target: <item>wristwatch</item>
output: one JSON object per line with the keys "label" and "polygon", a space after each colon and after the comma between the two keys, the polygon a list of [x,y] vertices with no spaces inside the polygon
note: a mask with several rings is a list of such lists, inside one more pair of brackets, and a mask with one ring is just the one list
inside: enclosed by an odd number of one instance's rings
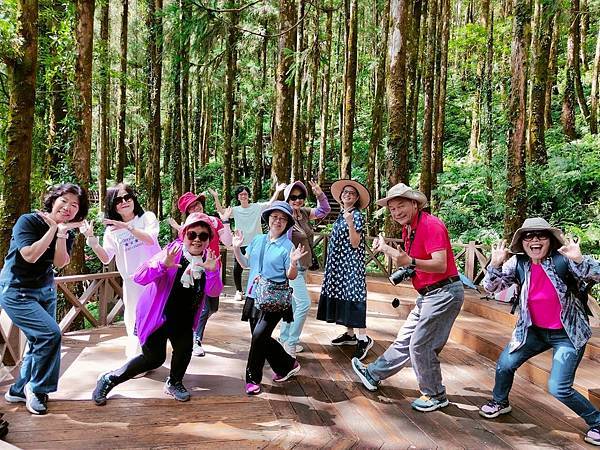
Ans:
{"label": "wristwatch", "polygon": [[413,269],[417,268],[416,267],[416,260],[413,256],[411,259],[411,263],[409,264],[408,268]]}

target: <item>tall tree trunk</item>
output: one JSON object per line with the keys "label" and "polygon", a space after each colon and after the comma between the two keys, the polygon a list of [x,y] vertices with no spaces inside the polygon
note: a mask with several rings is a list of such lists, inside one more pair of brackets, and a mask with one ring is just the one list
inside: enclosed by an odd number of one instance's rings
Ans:
{"label": "tall tree trunk", "polygon": [[223,184],[223,193],[225,204],[229,206],[231,199],[233,172],[234,168],[232,164],[233,160],[233,147],[232,143],[234,131],[235,86],[237,67],[236,63],[237,57],[236,44],[237,46],[237,29],[238,13],[231,13],[231,24],[228,31],[225,54],[227,64],[226,68],[225,91],[224,117],[223,128],[224,141],[223,148],[224,173]]}
{"label": "tall tree trunk", "polygon": [[[264,144],[263,138],[264,132],[264,120],[266,109],[265,101],[261,97],[256,123],[254,161],[253,165],[254,169],[253,186],[253,199],[260,199],[262,192],[262,184],[264,173],[264,164],[263,160]],[[268,22],[265,18],[264,25],[265,34],[262,41],[262,45],[259,52],[259,58],[261,62],[261,82],[260,86],[262,91],[265,89],[267,80],[267,62],[268,40]]]}
{"label": "tall tree trunk", "polygon": [[323,69],[322,84],[321,109],[320,128],[320,141],[319,158],[318,179],[319,185],[324,185],[325,181],[325,166],[327,158],[327,134],[329,123],[329,98],[331,74],[330,72],[331,66],[332,22],[333,9],[329,6],[324,8],[326,15],[325,38],[325,48],[324,53],[325,61]]}
{"label": "tall tree trunk", "polygon": [[186,0],[180,0],[181,16],[182,25],[180,30],[182,34],[182,43],[180,55],[182,68],[181,81],[181,131],[182,137],[181,148],[183,188],[185,192],[189,191],[191,186],[189,138],[189,94],[190,64],[189,57],[190,37],[189,33],[190,13],[191,4]]}
{"label": "tall tree trunk", "polygon": [[494,8],[489,8],[489,19],[486,25],[487,42],[486,61],[486,71],[483,86],[485,101],[486,123],[486,185],[490,193],[493,189],[492,178],[493,139],[494,134],[493,111],[493,98],[492,83],[493,79],[494,33]]}
{"label": "tall tree trunk", "polygon": [[406,122],[406,87],[407,83],[406,72],[406,56],[408,35],[410,31],[407,26],[409,11],[412,11],[412,0],[390,0],[391,30],[388,40],[389,66],[389,71],[386,78],[388,102],[388,133],[389,137],[387,150],[385,155],[387,163],[386,168],[386,178],[391,186],[400,182],[408,184],[409,172],[408,138],[409,128]]}
{"label": "tall tree trunk", "polygon": [[19,216],[30,210],[30,187],[32,144],[35,104],[37,59],[38,51],[38,0],[20,0],[18,4],[20,13],[17,35],[21,38],[20,55],[4,59],[7,69],[9,93],[8,122],[6,130],[7,146],[4,160],[2,192],[4,201],[0,213],[0,254],[2,258],[8,253],[12,229]]}
{"label": "tall tree trunk", "polygon": [[560,40],[559,27],[559,23],[560,11],[556,13],[552,22],[552,34],[551,43],[549,52],[547,80],[545,94],[545,129],[549,129],[553,125],[552,110],[552,95],[554,86],[557,76],[557,57]]}
{"label": "tall tree trunk", "polygon": [[151,211],[158,212],[161,187],[160,164],[161,134],[161,94],[162,72],[162,16],[163,0],[148,0],[148,13],[147,18],[148,36],[148,99],[149,109],[148,126],[149,148],[149,162],[147,166],[147,182],[149,187],[148,198],[148,207]]}
{"label": "tall tree trunk", "polygon": [[[408,128],[409,136],[408,148],[410,149],[413,145],[413,139],[416,146],[416,118],[418,110],[419,98],[419,83],[418,70],[421,46],[420,40],[421,28],[421,19],[422,9],[426,3],[421,0],[414,0],[412,12],[407,19],[410,23],[408,38],[410,42],[407,48],[407,90],[406,113],[406,123]],[[415,125],[415,133],[413,137],[413,121]]]}
{"label": "tall tree trunk", "polygon": [[569,140],[574,140],[577,136],[575,124],[575,100],[576,96],[575,89],[576,67],[578,66],[579,50],[578,52],[579,29],[579,0],[571,0],[571,5],[569,21],[570,23],[567,47],[567,62],[561,119],[564,133]]}
{"label": "tall tree trunk", "polygon": [[590,14],[589,9],[588,0],[581,0],[580,17],[580,66],[583,66],[584,71],[587,71],[588,67],[587,42],[587,36],[589,29],[589,22]]}
{"label": "tall tree trunk", "polygon": [[437,64],[439,68],[436,71],[436,87],[434,97],[436,106],[434,115],[435,121],[434,126],[432,156],[432,189],[435,189],[437,185],[437,173],[443,173],[443,152],[444,138],[447,79],[448,47],[451,15],[450,0],[442,0],[442,9],[440,29],[439,56]]}
{"label": "tall tree trunk", "polygon": [[[574,54],[573,61],[573,71],[577,101],[582,114],[589,125],[590,116],[581,80],[580,56],[581,42],[580,44],[581,32],[580,24],[581,22],[581,11],[579,8],[579,0],[572,0],[572,8],[577,7],[577,11],[575,16],[577,19],[575,26],[578,28],[573,33],[573,50]],[[573,8],[572,13],[574,13]]]}
{"label": "tall tree trunk", "polygon": [[319,8],[314,8],[314,19],[313,23],[314,29],[314,34],[312,42],[309,76],[310,80],[309,96],[307,102],[307,113],[306,136],[306,140],[308,147],[306,162],[305,180],[310,180],[314,178],[313,173],[313,168],[314,146],[316,127],[316,110],[317,98],[318,76],[320,61],[319,34]]}
{"label": "tall tree trunk", "polygon": [[296,30],[294,26],[296,22],[296,0],[279,0],[279,25],[278,58],[276,78],[276,99],[272,151],[273,157],[272,161],[271,176],[274,185],[288,180],[290,176],[289,150],[291,146],[291,140],[293,120],[293,87],[288,85],[286,81],[293,63],[293,55],[296,44]]}
{"label": "tall tree trunk", "polygon": [[99,173],[98,176],[98,204],[100,209],[103,209],[107,186],[108,151],[109,145],[109,128],[110,102],[109,97],[110,75],[109,42],[109,0],[105,0],[101,5],[100,36],[99,51],[100,55],[100,128],[99,132],[100,138],[98,158]]}
{"label": "tall tree trunk", "polygon": [[[304,35],[304,19],[297,25],[295,63],[294,90],[293,116],[292,135],[292,165],[291,176],[292,180],[298,180],[302,179],[302,132],[303,127],[302,114],[302,98],[303,68],[304,64],[301,55],[303,51]],[[298,0],[298,17],[303,17],[305,8],[305,0]]]}
{"label": "tall tree trunk", "polygon": [[600,56],[600,27],[597,36],[593,68],[591,84],[591,97],[590,120],[590,131],[593,135],[598,133],[598,122],[597,118],[598,104],[599,86]]}
{"label": "tall tree trunk", "polygon": [[[77,92],[75,111],[75,121],[77,128],[75,132],[71,162],[75,178],[81,187],[88,189],[90,182],[90,168],[92,125],[92,75],[93,41],[94,10],[95,4],[94,0],[76,0],[76,42],[77,54],[75,64],[75,84]],[[67,273],[76,274],[85,273],[85,264],[84,241],[83,236],[79,235],[73,247],[70,264],[67,269]]]}
{"label": "tall tree trunk", "polygon": [[513,35],[511,55],[511,90],[509,98],[509,114],[507,166],[507,188],[505,198],[506,207],[505,214],[504,236],[508,238],[519,227],[526,216],[527,206],[525,167],[525,151],[527,108],[527,55],[528,29],[530,25],[530,9],[528,0],[516,0],[514,6]]}
{"label": "tall tree trunk", "polygon": [[352,174],[353,135],[355,123],[356,109],[355,101],[356,93],[357,51],[358,25],[358,0],[351,0],[350,4],[348,36],[347,39],[347,58],[346,73],[344,91],[344,110],[341,155],[340,177],[350,179]]}
{"label": "tall tree trunk", "polygon": [[118,128],[118,136],[117,151],[118,157],[116,177],[118,182],[123,181],[124,174],[124,170],[126,163],[126,153],[125,140],[126,132],[125,128],[126,120],[127,98],[127,64],[128,42],[128,0],[121,0],[122,8],[120,46],[120,67],[119,90],[119,105]]}
{"label": "tall tree trunk", "polygon": [[423,84],[423,94],[424,98],[423,119],[421,168],[420,187],[421,192],[430,198],[431,194],[431,158],[432,136],[433,112],[433,91],[434,83],[436,38],[438,7],[438,0],[429,0],[427,19],[428,24],[426,60],[424,69]]}
{"label": "tall tree trunk", "polygon": [[171,210],[171,215],[175,220],[180,221],[181,214],[177,206],[177,200],[183,193],[183,183],[181,166],[182,162],[181,151],[181,61],[179,55],[182,43],[181,36],[175,33],[173,40],[173,44],[175,51],[173,58],[172,69],[173,73],[172,78],[173,100],[171,122],[172,129],[171,134],[170,151],[171,153],[169,170],[172,175],[172,186],[171,193],[172,197]]}
{"label": "tall tree trunk", "polygon": [[[378,37],[378,43],[375,47],[379,56],[375,77],[375,91],[371,116],[372,122],[371,134],[369,146],[367,170],[367,187],[375,199],[379,198],[375,183],[375,170],[381,143],[383,124],[384,100],[386,80],[387,49],[388,45],[390,7],[390,1],[386,0],[384,4],[380,22],[381,33]],[[368,214],[371,218],[375,208],[375,202],[371,202],[369,206]],[[373,227],[371,233],[375,232]]]}
{"label": "tall tree trunk", "polygon": [[535,0],[531,46],[532,58],[531,85],[531,116],[529,122],[528,161],[537,164],[547,164],[547,155],[544,135],[545,131],[545,99],[548,69],[548,60],[551,41],[553,11],[551,6],[542,0]]}

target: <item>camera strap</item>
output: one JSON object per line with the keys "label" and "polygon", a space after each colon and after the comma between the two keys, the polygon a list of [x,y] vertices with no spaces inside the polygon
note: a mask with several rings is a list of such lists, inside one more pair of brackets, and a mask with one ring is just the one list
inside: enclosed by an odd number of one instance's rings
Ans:
{"label": "camera strap", "polygon": [[411,257],[410,252],[412,248],[413,244],[415,238],[419,223],[421,219],[421,215],[422,211],[420,210],[419,210],[416,224],[413,230],[412,227],[408,238],[408,242],[409,246],[407,248],[406,241],[405,239],[404,245],[404,249],[406,253]]}

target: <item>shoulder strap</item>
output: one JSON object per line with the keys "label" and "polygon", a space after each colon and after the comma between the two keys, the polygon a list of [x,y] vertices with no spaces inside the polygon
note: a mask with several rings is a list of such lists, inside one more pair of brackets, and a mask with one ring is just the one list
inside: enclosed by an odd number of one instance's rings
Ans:
{"label": "shoulder strap", "polygon": [[523,255],[518,254],[517,256],[516,254],[517,260],[517,262],[515,270],[515,275],[519,286],[522,286],[525,280],[525,264],[528,258]]}
{"label": "shoulder strap", "polygon": [[570,275],[568,267],[568,262],[566,257],[555,251],[552,255],[552,260],[556,271],[558,276],[569,286],[569,282]]}
{"label": "shoulder strap", "polygon": [[261,244],[261,247],[259,261],[259,275],[262,275],[264,256],[266,244],[266,241],[268,237],[269,236],[265,234]]}

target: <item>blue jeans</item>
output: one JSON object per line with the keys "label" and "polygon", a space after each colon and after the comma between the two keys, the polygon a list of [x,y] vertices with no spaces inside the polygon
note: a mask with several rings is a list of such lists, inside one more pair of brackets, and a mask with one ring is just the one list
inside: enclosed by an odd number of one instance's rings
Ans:
{"label": "blue jeans", "polygon": [[24,391],[25,384],[29,383],[32,391],[36,393],[50,393],[57,391],[60,367],[61,332],[56,320],[56,291],[54,285],[38,288],[19,288],[6,285],[0,285],[0,305],[6,312],[14,324],[22,330],[28,341],[28,347],[22,359],[19,377],[14,384],[13,391],[20,394]]}
{"label": "blue jeans", "polygon": [[218,311],[219,303],[219,297],[212,297],[206,296],[199,319],[198,325],[194,335],[195,340],[202,343],[205,328],[208,320],[211,315]]}
{"label": "blue jeans", "polygon": [[530,326],[527,331],[526,341],[521,347],[511,353],[507,346],[499,357],[496,368],[495,385],[493,391],[493,399],[498,402],[504,402],[508,400],[508,396],[512,386],[516,370],[525,362],[534,356],[552,348],[553,352],[552,366],[548,383],[548,389],[551,394],[585,420],[589,427],[600,425],[600,412],[582,395],[572,387],[577,368],[584,354],[585,346],[577,351],[563,329],[556,330],[539,328],[535,326]]}
{"label": "blue jeans", "polygon": [[289,284],[293,288],[292,307],[294,320],[290,323],[282,322],[280,330],[280,343],[286,343],[293,348],[298,342],[301,334],[308,314],[310,310],[311,302],[307,288],[305,278],[305,270],[299,270],[297,276],[294,280],[290,280]]}

